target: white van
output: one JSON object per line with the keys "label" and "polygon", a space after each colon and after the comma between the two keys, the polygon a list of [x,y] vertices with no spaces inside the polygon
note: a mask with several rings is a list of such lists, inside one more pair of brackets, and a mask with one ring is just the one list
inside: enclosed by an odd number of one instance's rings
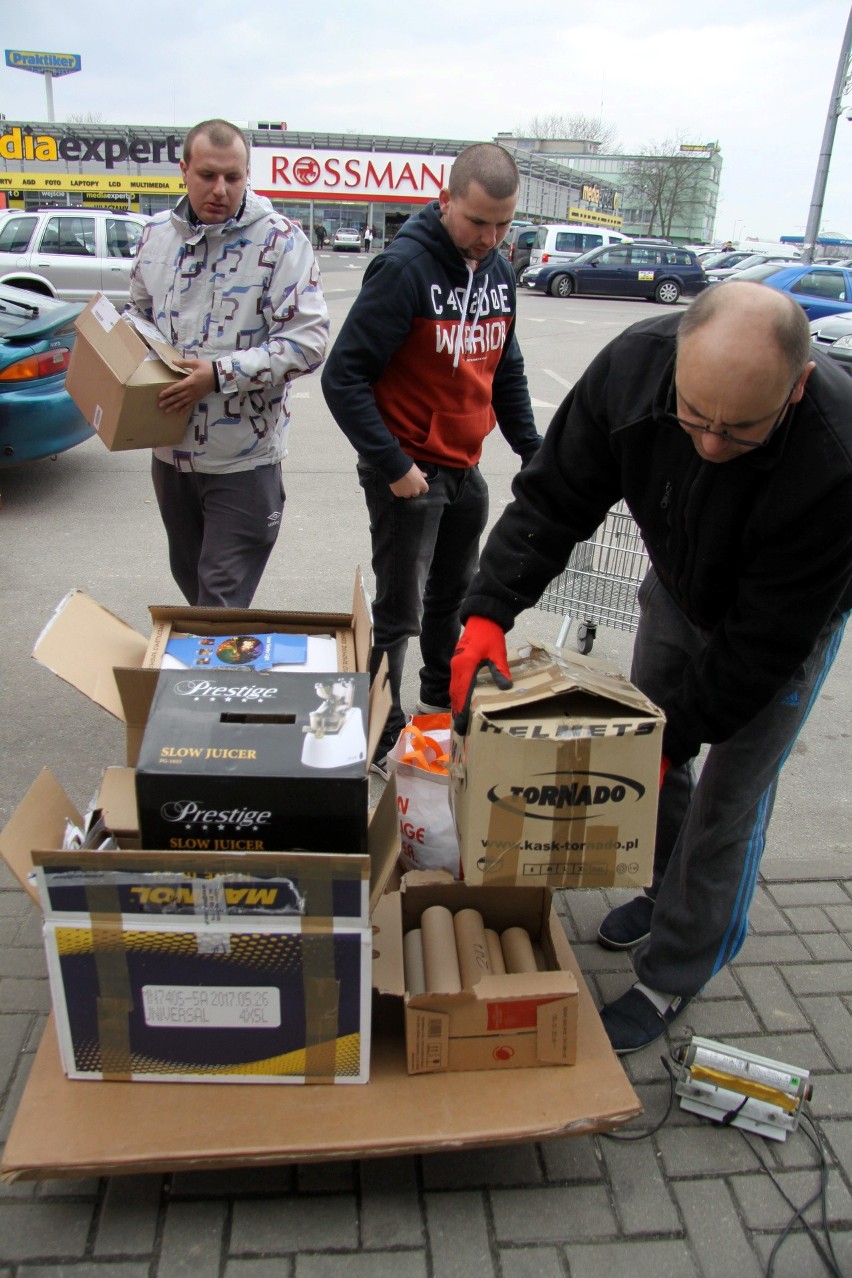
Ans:
{"label": "white van", "polygon": [[628,241],[630,237],[610,228],[575,224],[549,224],[540,226],[531,250],[530,267],[567,263],[591,249]]}

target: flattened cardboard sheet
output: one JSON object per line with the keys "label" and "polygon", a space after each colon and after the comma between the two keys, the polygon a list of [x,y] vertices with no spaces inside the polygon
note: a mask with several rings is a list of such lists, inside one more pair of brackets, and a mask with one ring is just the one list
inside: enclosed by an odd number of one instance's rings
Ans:
{"label": "flattened cardboard sheet", "polygon": [[4,1180],[168,1172],[398,1155],[542,1140],[611,1129],[638,1115],[642,1108],[607,1040],[580,970],[574,965],[579,991],[579,1057],[572,1069],[532,1068],[503,1073],[473,1072],[407,1076],[401,1001],[380,998],[375,1005],[371,1081],[362,1088],[292,1088],[242,1087],[236,1109],[228,1092],[222,1091],[222,1105],[214,1105],[215,1085],[71,1082],[63,1075],[52,1017],[46,1028],[8,1138],[1,1169]]}

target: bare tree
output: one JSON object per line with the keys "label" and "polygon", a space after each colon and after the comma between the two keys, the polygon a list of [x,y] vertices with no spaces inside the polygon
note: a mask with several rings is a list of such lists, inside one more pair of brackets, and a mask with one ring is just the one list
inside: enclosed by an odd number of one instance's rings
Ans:
{"label": "bare tree", "polygon": [[101,112],[90,111],[88,112],[78,112],[69,114],[67,118],[67,123],[84,124],[99,124],[104,123],[104,118]]}
{"label": "bare tree", "polygon": [[589,140],[600,144],[599,149],[607,153],[616,153],[621,149],[617,144],[617,135],[615,126],[599,117],[591,116],[581,112],[559,114],[555,113],[534,116],[525,123],[516,127],[516,135],[541,139],[556,139]]}
{"label": "bare tree", "polygon": [[664,140],[661,144],[650,143],[642,148],[642,153],[625,165],[623,173],[624,188],[623,203],[633,201],[650,210],[647,233],[669,236],[675,221],[690,222],[696,205],[701,205],[703,198],[703,165],[697,157],[681,150],[681,138]]}

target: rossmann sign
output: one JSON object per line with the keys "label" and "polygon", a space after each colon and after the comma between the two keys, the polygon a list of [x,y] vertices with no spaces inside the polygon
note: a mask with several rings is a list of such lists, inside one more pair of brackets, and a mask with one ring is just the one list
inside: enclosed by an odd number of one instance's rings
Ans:
{"label": "rossmann sign", "polygon": [[340,198],[386,202],[425,203],[436,198],[440,190],[447,185],[454,156],[409,153],[315,150],[264,147],[251,149],[252,186],[256,192],[269,196],[308,199]]}

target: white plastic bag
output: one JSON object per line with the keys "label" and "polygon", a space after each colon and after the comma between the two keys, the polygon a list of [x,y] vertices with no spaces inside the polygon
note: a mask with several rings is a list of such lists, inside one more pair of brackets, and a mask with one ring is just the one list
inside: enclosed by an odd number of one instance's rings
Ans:
{"label": "white plastic bag", "polygon": [[401,837],[401,860],[406,868],[418,870],[447,869],[457,880],[460,876],[460,861],[458,843],[449,798],[448,764],[451,735],[451,715],[445,714],[412,716],[387,757],[389,768],[395,772]]}

